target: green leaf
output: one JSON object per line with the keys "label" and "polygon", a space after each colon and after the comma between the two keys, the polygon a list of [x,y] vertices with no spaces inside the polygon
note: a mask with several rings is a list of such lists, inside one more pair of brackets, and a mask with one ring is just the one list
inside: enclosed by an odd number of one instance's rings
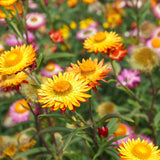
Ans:
{"label": "green leaf", "polygon": [[38,58],[36,62],[37,64],[37,68],[38,70],[43,60],[43,54],[41,53]]}
{"label": "green leaf", "polygon": [[38,153],[46,152],[47,151],[45,147],[40,147],[36,148],[33,148],[25,152],[22,152],[15,156],[13,160],[15,160],[19,158],[20,158],[31,155]]}
{"label": "green leaf", "polygon": [[56,53],[45,56],[44,59],[45,62],[51,59],[62,58],[68,58],[75,57],[75,55],[70,53],[58,52],[56,52]]}
{"label": "green leaf", "polygon": [[37,117],[47,117],[58,118],[64,120],[66,118],[61,114],[42,114]]}
{"label": "green leaf", "polygon": [[40,89],[40,86],[36,84],[29,84],[31,85],[37,89]]}
{"label": "green leaf", "polygon": [[120,160],[120,157],[118,156],[119,154],[119,152],[113,148],[108,148],[104,151],[116,160]]}
{"label": "green leaf", "polygon": [[154,125],[157,126],[159,125],[160,119],[160,112],[159,112],[155,115],[154,120]]}

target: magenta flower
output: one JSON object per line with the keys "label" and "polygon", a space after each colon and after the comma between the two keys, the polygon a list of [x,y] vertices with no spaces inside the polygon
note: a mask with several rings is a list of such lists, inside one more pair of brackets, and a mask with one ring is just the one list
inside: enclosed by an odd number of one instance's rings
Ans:
{"label": "magenta flower", "polygon": [[[128,88],[132,88],[139,84],[141,80],[140,75],[139,77],[139,72],[138,71],[134,71],[131,69],[125,69],[121,72],[122,73],[118,75],[118,78],[121,83],[125,86],[130,87]],[[117,87],[118,86],[121,84],[117,83]]]}
{"label": "magenta flower", "polygon": [[160,3],[156,4],[153,8],[153,13],[159,20],[160,18]]}

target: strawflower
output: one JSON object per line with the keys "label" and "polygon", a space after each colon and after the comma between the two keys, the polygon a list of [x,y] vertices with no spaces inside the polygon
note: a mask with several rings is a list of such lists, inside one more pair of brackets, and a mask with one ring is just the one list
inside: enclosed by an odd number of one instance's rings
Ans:
{"label": "strawflower", "polygon": [[82,0],[83,2],[87,4],[91,4],[99,0]]}
{"label": "strawflower", "polygon": [[118,36],[119,35],[114,32],[110,32],[104,31],[106,32],[99,32],[97,33],[93,36],[91,36],[84,41],[84,48],[87,49],[88,52],[94,52],[96,54],[99,52],[103,53],[101,54],[105,53],[110,52],[108,51],[114,48],[119,47],[120,44],[122,40],[122,38]]}
{"label": "strawflower", "polygon": [[91,95],[84,93],[91,89],[92,88],[88,86],[89,81],[88,81],[80,76],[80,75],[73,73],[64,72],[66,73],[62,74],[60,71],[57,77],[57,75],[53,75],[53,79],[49,78],[47,79],[45,84],[41,84],[41,89],[38,89],[39,102],[42,104],[42,107],[51,107],[51,110],[58,110],[59,108],[63,111],[65,111],[68,106],[69,110],[75,110],[75,106],[78,107],[80,107],[80,103],[78,102],[86,102],[86,98],[89,97],[91,97]]}
{"label": "strawflower", "polygon": [[102,128],[98,128],[98,133],[100,137],[105,138],[108,136],[108,128],[106,126],[102,126]]}
{"label": "strawflower", "polygon": [[[141,82],[141,79],[139,75],[140,73],[138,71],[134,71],[131,69],[124,69],[118,76],[119,81],[125,86],[130,87],[128,88],[133,88]],[[117,85],[120,85],[118,82]]]}
{"label": "strawflower", "polygon": [[9,6],[14,4],[17,0],[0,0],[0,6]]}
{"label": "strawflower", "polygon": [[64,39],[60,31],[54,31],[53,28],[49,34],[50,39],[55,43],[61,43],[65,40]]}
{"label": "strawflower", "polygon": [[92,18],[86,18],[88,19],[81,20],[79,23],[79,28],[82,29],[89,27],[89,26],[95,22]]}
{"label": "strawflower", "polygon": [[160,160],[160,150],[158,150],[158,146],[154,146],[153,143],[148,143],[148,141],[144,140],[140,140],[139,138],[136,140],[132,139],[128,139],[128,141],[126,142],[122,142],[122,146],[121,144],[118,149],[120,153],[120,155],[119,155],[121,159],[122,160]]}
{"label": "strawflower", "polygon": [[79,0],[67,0],[67,5],[70,7],[75,7],[77,5],[78,1]]}
{"label": "strawflower", "polygon": [[68,67],[67,70],[69,72],[73,72],[77,74],[80,74],[82,78],[83,76],[85,79],[90,81],[89,85],[94,88],[95,88],[95,85],[99,85],[101,84],[97,81],[103,80],[101,81],[105,81],[104,79],[111,70],[112,69],[108,69],[108,66],[109,64],[104,65],[104,60],[101,60],[98,64],[98,60],[96,57],[92,62],[92,59],[90,58],[86,60],[84,59],[82,59],[82,64],[78,59],[77,63],[79,64],[75,64],[71,63],[71,67]]}
{"label": "strawflower", "polygon": [[30,112],[29,107],[27,103],[24,99],[21,99],[16,101],[12,104],[11,105],[9,109],[9,114],[12,119],[12,124],[14,124],[29,120],[30,114]]}
{"label": "strawflower", "polygon": [[156,4],[153,8],[153,13],[155,16],[156,17],[159,19],[160,17],[160,3]]}
{"label": "strawflower", "polygon": [[26,46],[25,44],[21,46],[20,47],[16,46],[13,48],[12,46],[10,51],[5,51],[0,57],[0,74],[3,75],[8,75],[16,73],[23,70],[24,69],[32,65],[36,58],[36,55],[35,50],[32,45],[28,45]]}

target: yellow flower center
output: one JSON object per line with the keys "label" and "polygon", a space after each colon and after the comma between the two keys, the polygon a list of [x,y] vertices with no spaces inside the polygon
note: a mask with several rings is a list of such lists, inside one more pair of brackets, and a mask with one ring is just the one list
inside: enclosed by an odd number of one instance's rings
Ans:
{"label": "yellow flower center", "polygon": [[118,128],[117,129],[114,134],[116,137],[126,135],[127,131],[126,127],[124,126],[126,125],[120,124]]}
{"label": "yellow flower center", "polygon": [[159,48],[160,46],[160,39],[156,38],[155,37],[152,41],[152,46],[155,48]]}
{"label": "yellow flower center", "polygon": [[95,34],[94,39],[96,42],[100,42],[104,40],[106,37],[105,33],[101,32],[97,32],[99,33]]}
{"label": "yellow flower center", "polygon": [[138,143],[133,147],[132,152],[137,158],[144,159],[148,159],[150,157],[152,149],[151,151],[151,149],[149,145],[141,143]]}
{"label": "yellow flower center", "polygon": [[33,22],[37,21],[37,19],[38,18],[34,17],[32,18],[31,19],[32,23]]}
{"label": "yellow flower center", "polygon": [[27,108],[29,108],[29,107],[26,101],[24,100],[20,100],[16,103],[15,107],[15,111],[18,113],[23,113],[27,111],[26,107]]}
{"label": "yellow flower center", "polygon": [[55,83],[53,87],[54,92],[58,93],[56,94],[61,94],[66,93],[66,92],[71,90],[72,86],[68,81],[62,80],[60,81]]}
{"label": "yellow flower center", "polygon": [[80,66],[81,72],[84,73],[92,72],[96,70],[95,64],[91,61],[86,61],[80,64]]}
{"label": "yellow flower center", "polygon": [[52,63],[49,64],[45,67],[47,71],[54,71],[55,67],[56,66]]}
{"label": "yellow flower center", "polygon": [[16,52],[11,52],[8,54],[7,55],[5,58],[5,61],[6,65],[11,66],[13,66],[17,64],[21,61],[22,57]]}

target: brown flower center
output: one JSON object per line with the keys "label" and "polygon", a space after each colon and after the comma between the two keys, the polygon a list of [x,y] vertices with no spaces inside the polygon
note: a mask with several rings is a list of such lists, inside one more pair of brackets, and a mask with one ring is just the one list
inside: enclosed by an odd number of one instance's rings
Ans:
{"label": "brown flower center", "polygon": [[16,103],[15,107],[15,111],[18,113],[23,113],[27,111],[27,107],[28,109],[29,107],[26,101],[24,100],[20,100]]}
{"label": "brown flower center", "polygon": [[31,20],[33,22],[37,21],[37,18],[36,17],[32,17]]}
{"label": "brown flower center", "polygon": [[72,86],[68,81],[62,80],[60,81],[55,83],[53,87],[54,92],[58,93],[56,94],[61,94],[66,93],[66,92],[71,90]]}

